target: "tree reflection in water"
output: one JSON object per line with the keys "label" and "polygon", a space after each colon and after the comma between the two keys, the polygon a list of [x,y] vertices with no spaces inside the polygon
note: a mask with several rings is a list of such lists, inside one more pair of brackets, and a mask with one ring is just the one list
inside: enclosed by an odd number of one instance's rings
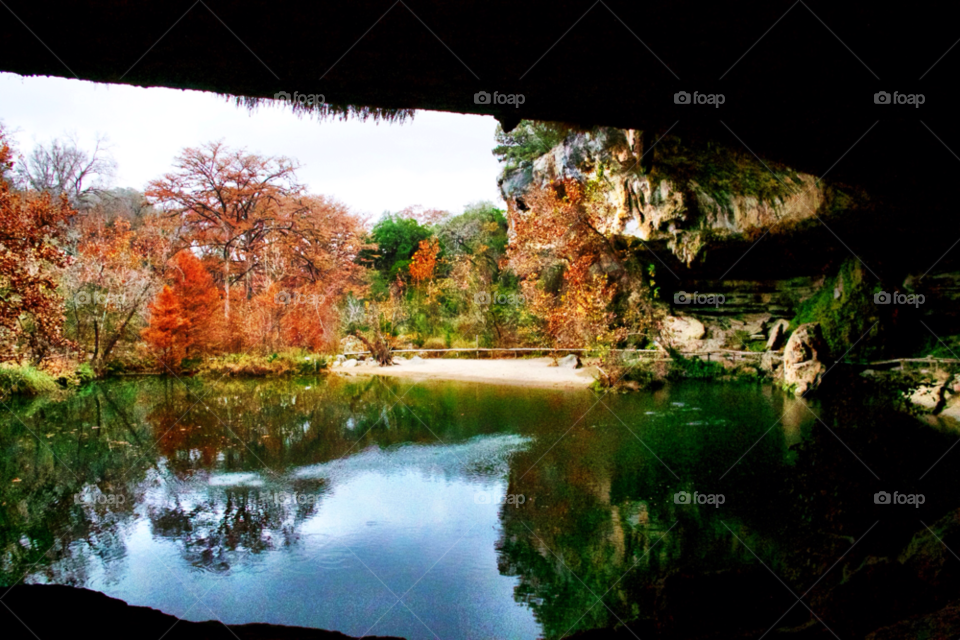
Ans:
{"label": "tree reflection in water", "polygon": [[[23,579],[81,585],[121,579],[134,529],[166,543],[189,570],[223,577],[304,546],[307,523],[315,523],[338,486],[351,477],[378,472],[379,482],[401,482],[411,473],[452,486],[500,487],[511,497],[498,508],[497,573],[515,578],[514,601],[532,610],[547,639],[630,620],[631,626],[678,634],[685,629],[678,592],[696,600],[709,576],[727,585],[742,584],[741,597],[719,598],[709,620],[719,628],[749,618],[751,607],[776,618],[793,603],[752,554],[801,594],[877,519],[870,496],[881,487],[850,453],[857,450],[884,480],[902,478],[901,492],[919,491],[916,481],[956,436],[918,427],[914,418],[893,414],[879,403],[828,398],[808,406],[767,388],[730,385],[683,385],[658,392],[597,399],[591,394],[442,383],[406,383],[393,379],[299,378],[208,382],[153,379],[112,381],[87,387],[65,399],[22,402],[0,418],[0,583],[11,584]],[[960,482],[945,464],[927,476],[925,517],[930,523],[960,505]],[[867,554],[893,557],[915,532],[915,523],[893,518],[885,534],[860,544],[847,560],[864,563]],[[674,502],[679,491],[724,495],[722,507]],[[417,529],[416,544],[447,549],[455,540],[432,539]],[[467,580],[457,567],[440,566],[444,580]],[[313,580],[320,561],[287,580]],[[428,595],[443,604],[449,583]],[[370,544],[410,533],[390,530]],[[335,536],[336,523],[325,523],[324,536]],[[357,579],[371,577],[358,565]],[[338,560],[336,571],[353,570]]]}

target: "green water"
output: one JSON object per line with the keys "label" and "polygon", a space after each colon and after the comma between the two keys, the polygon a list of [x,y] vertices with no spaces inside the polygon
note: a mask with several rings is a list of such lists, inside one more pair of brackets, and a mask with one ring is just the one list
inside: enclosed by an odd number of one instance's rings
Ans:
{"label": "green water", "polygon": [[[619,396],[470,384],[373,379],[361,381],[319,377],[289,380],[193,381],[129,379],[90,386],[63,401],[20,403],[0,411],[0,514],[0,582],[49,582],[82,586],[191,620],[219,619],[226,623],[264,622],[332,629],[351,635],[395,635],[411,638],[551,638],[649,616],[656,606],[649,586],[677,570],[713,571],[762,561],[784,572],[797,529],[845,510],[832,505],[797,508],[797,447],[812,438],[821,409],[760,385],[680,384],[657,391]],[[841,473],[863,479],[867,473],[837,445],[831,449]],[[680,504],[674,494],[685,491],[706,503]]]}

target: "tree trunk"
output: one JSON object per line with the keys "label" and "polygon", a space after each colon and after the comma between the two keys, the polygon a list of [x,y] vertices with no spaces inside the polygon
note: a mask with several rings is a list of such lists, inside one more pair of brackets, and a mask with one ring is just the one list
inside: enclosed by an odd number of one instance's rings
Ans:
{"label": "tree trunk", "polygon": [[372,343],[358,331],[354,331],[352,334],[363,342],[379,364],[382,366],[387,366],[393,364],[391,348],[381,336],[377,336]]}
{"label": "tree trunk", "polygon": [[227,322],[229,322],[230,308],[230,270],[228,253],[225,248],[224,263],[224,292],[225,296],[224,301],[224,317]]}

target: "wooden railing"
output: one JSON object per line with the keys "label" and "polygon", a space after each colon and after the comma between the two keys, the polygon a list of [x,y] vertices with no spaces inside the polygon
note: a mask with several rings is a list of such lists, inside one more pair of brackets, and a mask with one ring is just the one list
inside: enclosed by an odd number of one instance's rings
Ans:
{"label": "wooden railing", "polygon": [[[442,349],[430,348],[398,349],[392,350],[392,353],[474,353],[478,355],[482,353],[503,352],[511,353],[552,352],[570,353],[577,352],[591,352],[597,349],[575,348],[529,347],[505,348],[484,348],[470,347],[468,348],[446,348]],[[716,349],[707,351],[687,352],[677,352],[684,357],[704,357],[709,361],[713,359],[724,359],[736,361],[762,358],[765,352],[743,351],[724,349]],[[671,360],[670,356],[664,351],[657,349],[612,349],[611,351],[627,354],[636,354],[643,358],[663,360]],[[345,351],[342,355],[347,356],[370,355],[368,350],[361,351]],[[782,355],[775,353],[770,353],[771,357],[776,360],[782,359]]]}

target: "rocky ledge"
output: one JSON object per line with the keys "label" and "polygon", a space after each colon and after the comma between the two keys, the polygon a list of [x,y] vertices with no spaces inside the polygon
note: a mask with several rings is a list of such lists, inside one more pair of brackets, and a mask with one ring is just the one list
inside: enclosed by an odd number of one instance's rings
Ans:
{"label": "rocky ledge", "polygon": [[1,599],[4,607],[0,608],[0,625],[7,640],[30,640],[66,637],[76,635],[80,637],[93,637],[99,640],[127,639],[141,637],[162,637],[166,640],[351,640],[351,636],[331,631],[266,624],[226,625],[218,621],[193,622],[182,620],[154,609],[129,605],[122,601],[92,590],[56,585],[18,585],[9,589]]}

